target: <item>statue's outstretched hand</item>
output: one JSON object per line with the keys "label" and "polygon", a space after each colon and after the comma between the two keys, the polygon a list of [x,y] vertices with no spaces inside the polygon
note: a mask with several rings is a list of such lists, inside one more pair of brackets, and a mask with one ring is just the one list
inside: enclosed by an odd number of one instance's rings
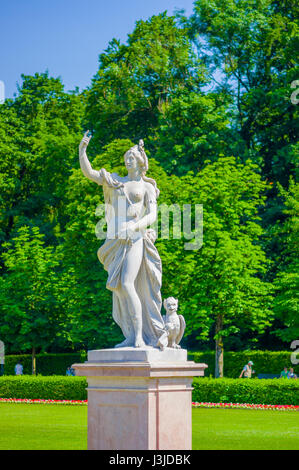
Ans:
{"label": "statue's outstretched hand", "polygon": [[87,130],[84,135],[80,143],[79,148],[79,152],[81,153],[84,149],[85,151],[87,147],[91,138],[91,134],[89,137],[89,130]]}

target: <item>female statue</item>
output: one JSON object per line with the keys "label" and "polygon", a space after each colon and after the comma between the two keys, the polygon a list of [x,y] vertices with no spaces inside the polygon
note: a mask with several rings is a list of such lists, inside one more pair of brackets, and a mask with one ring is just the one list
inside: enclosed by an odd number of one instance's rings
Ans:
{"label": "female statue", "polygon": [[103,186],[106,209],[107,233],[106,240],[98,251],[98,258],[108,273],[107,288],[113,292],[113,318],[122,330],[125,340],[114,347],[132,347],[141,348],[147,346],[157,347],[158,340],[163,341],[165,330],[164,324],[161,314],[161,296],[160,292],[162,272],[161,261],[154,243],[156,236],[155,231],[146,228],[155,221],[157,216],[156,200],[159,194],[156,182],[145,175],[148,168],[148,160],[143,147],[143,141],[128,150],[124,155],[125,165],[128,172],[127,176],[122,177],[115,173],[110,173],[103,169],[97,171],[92,168],[87,156],[86,151],[90,139],[88,130],[84,135],[79,147],[80,166],[84,175],[91,180]]}

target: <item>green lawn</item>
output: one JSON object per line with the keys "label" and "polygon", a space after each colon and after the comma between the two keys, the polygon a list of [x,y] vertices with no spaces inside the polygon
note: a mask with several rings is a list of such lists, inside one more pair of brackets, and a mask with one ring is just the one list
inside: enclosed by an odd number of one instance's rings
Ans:
{"label": "green lawn", "polygon": [[238,450],[299,450],[299,412],[285,411],[256,410],[223,409],[193,409],[193,449],[215,449]]}
{"label": "green lawn", "polygon": [[6,449],[13,450],[44,450],[48,449],[55,450],[87,449],[87,406],[73,405],[50,405],[28,404],[8,404],[0,403],[0,450]]}
{"label": "green lawn", "polygon": [[[299,417],[297,412],[288,412],[251,410],[193,409],[193,449],[266,449],[270,450],[279,449],[299,449]],[[7,404],[0,404],[0,449],[20,450],[49,449],[54,450],[87,449],[87,406],[47,405]]]}

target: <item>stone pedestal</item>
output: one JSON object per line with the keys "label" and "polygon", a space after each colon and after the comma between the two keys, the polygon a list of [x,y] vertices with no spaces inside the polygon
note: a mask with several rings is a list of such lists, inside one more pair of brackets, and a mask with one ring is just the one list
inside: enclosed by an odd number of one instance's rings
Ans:
{"label": "stone pedestal", "polygon": [[193,376],[203,376],[206,365],[187,361],[187,351],[170,349],[163,350],[151,349],[122,348],[118,349],[95,350],[88,353],[88,360],[83,364],[76,364],[72,366],[76,371],[76,376],[87,376],[88,388],[88,450],[191,450],[192,425],[191,421],[192,381]]}

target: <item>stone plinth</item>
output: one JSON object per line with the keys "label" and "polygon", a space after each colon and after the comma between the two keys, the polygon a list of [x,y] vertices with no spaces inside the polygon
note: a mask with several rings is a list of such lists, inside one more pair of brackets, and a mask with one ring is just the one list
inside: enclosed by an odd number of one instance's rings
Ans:
{"label": "stone plinth", "polygon": [[168,349],[161,351],[157,349],[144,349],[122,348],[90,351],[88,355],[88,361],[82,364],[76,364],[72,366],[76,371],[76,376],[87,376],[88,388],[88,450],[191,450],[192,423],[191,422],[192,380],[193,376],[203,376],[206,365],[187,361],[187,350],[180,350]]}

